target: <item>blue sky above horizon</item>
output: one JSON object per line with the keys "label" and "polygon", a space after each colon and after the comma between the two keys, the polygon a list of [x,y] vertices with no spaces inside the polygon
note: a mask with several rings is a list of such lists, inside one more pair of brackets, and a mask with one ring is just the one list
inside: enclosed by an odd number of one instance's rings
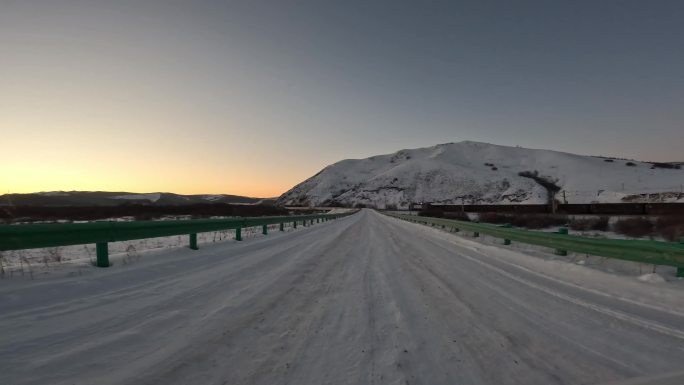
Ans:
{"label": "blue sky above horizon", "polygon": [[677,1],[442,1],[420,2],[380,1],[198,1],[0,0],[0,129],[4,142],[0,187],[3,192],[75,189],[224,193],[275,196],[334,161],[464,140],[656,161],[683,161],[684,115],[684,3]]}

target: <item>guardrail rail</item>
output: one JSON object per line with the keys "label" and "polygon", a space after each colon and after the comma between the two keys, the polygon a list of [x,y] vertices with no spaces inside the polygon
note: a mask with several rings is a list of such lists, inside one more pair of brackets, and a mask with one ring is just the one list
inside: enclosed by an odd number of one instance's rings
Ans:
{"label": "guardrail rail", "polygon": [[323,222],[355,214],[356,210],[345,213],[287,216],[233,218],[227,219],[213,219],[157,221],[109,222],[42,224],[0,225],[0,251],[16,250],[63,246],[87,244],[95,244],[97,259],[95,264],[99,267],[110,267],[108,247],[109,242],[125,241],[187,234],[189,238],[189,249],[198,250],[197,233],[236,229],[235,240],[242,241],[241,228],[261,226],[263,235],[268,234],[268,225],[280,224],[279,230],[284,232],[284,224],[291,222],[296,229],[298,223],[304,225]]}
{"label": "guardrail rail", "polygon": [[391,213],[386,212],[383,214],[411,222],[441,227],[456,232],[462,230],[471,231],[475,237],[484,234],[503,239],[503,244],[508,245],[513,241],[553,248],[557,254],[565,255],[569,251],[630,261],[659,265],[673,266],[677,268],[677,277],[684,277],[684,236],[679,243],[644,240],[626,240],[590,238],[567,234],[567,229],[561,228],[559,232],[554,233],[513,228],[509,225],[496,225],[461,221],[457,220]]}

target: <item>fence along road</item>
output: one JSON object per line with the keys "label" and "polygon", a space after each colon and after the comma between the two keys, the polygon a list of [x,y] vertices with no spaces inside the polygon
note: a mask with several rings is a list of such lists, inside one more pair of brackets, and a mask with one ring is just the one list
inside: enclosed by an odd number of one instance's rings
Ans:
{"label": "fence along road", "polygon": [[412,222],[441,227],[453,232],[469,229],[476,238],[481,233],[504,239],[504,244],[509,245],[512,241],[554,248],[558,254],[566,255],[567,250],[588,254],[649,264],[673,266],[677,268],[677,277],[684,277],[684,237],[681,238],[679,243],[644,240],[623,240],[595,238],[567,235],[567,228],[563,228],[564,233],[555,233],[522,229],[516,229],[506,225],[497,225],[412,215],[387,213],[387,215]]}
{"label": "fence along road", "polygon": [[296,228],[298,223],[304,225],[318,223],[343,217],[355,213],[350,211],[346,213],[287,216],[261,217],[240,217],[225,219],[211,219],[189,220],[113,222],[108,221],[85,223],[49,224],[0,225],[0,251],[75,245],[92,243],[96,244],[97,260],[95,264],[99,267],[110,267],[108,247],[108,242],[124,241],[178,235],[188,235],[188,243],[189,249],[198,250],[197,233],[234,229],[236,241],[242,241],[241,232],[242,228],[262,226],[262,234],[267,235],[268,225],[279,224],[279,230],[284,232],[284,223],[291,223]]}
{"label": "fence along road", "polygon": [[[33,280],[9,278],[0,282],[0,369],[2,384],[367,384],[396,383],[427,384],[589,384],[679,371],[684,358],[684,314],[653,302],[623,301],[592,286],[582,288],[519,266],[497,254],[498,247],[474,248],[472,242],[426,227],[363,210],[358,214],[293,232],[273,234],[244,241],[209,245],[197,251],[182,248],[146,257],[132,265],[90,270],[79,276],[58,274]],[[654,298],[675,289],[645,285],[631,278],[612,277],[610,289],[630,291],[635,284]]]}

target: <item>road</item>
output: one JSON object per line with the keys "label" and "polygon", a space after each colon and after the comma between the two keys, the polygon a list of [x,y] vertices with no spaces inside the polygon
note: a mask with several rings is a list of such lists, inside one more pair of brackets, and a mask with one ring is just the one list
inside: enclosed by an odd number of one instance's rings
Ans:
{"label": "road", "polygon": [[591,384],[682,370],[684,359],[684,316],[633,302],[617,301],[594,290],[586,290],[519,267],[454,240],[447,240],[437,231],[365,210],[349,217],[286,233],[209,245],[198,251],[179,249],[141,258],[137,263],[106,269],[87,269],[87,273],[31,280],[14,278],[0,281],[0,384],[491,384]]}

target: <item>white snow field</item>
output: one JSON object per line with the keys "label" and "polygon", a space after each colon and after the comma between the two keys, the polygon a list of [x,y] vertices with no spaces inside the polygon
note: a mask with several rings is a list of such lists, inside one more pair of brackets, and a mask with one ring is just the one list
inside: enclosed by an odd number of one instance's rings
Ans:
{"label": "white snow field", "polygon": [[276,233],[239,242],[215,243],[196,251],[181,248],[148,255],[132,264],[42,275],[33,280],[19,277],[0,280],[0,384],[27,384],[551,384],[593,384],[649,376],[665,378],[661,383],[682,384],[683,378],[668,374],[682,370],[684,359],[684,291],[677,284],[645,282],[569,264],[569,269],[548,269],[559,261],[547,261],[494,245],[483,245],[426,227],[393,219],[367,209],[355,215],[283,234]]}

